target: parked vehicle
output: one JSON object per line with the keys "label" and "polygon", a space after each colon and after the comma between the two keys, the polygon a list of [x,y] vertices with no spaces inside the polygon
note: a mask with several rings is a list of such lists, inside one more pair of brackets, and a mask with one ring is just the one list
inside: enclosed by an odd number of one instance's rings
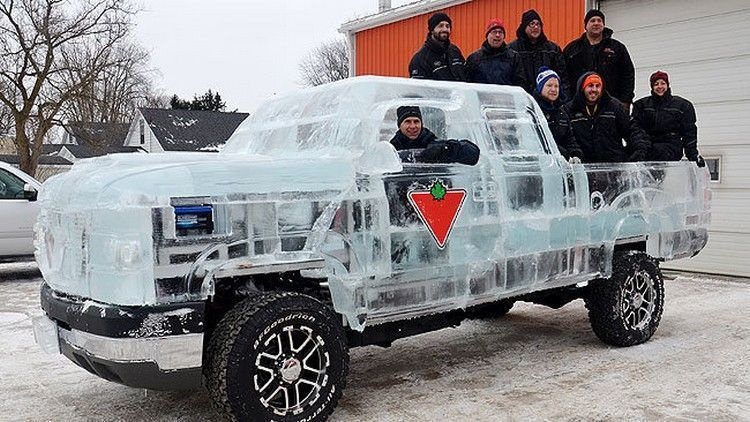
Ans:
{"label": "parked vehicle", "polygon": [[[579,297],[586,301],[594,333],[607,344],[627,346],[646,342],[655,332],[662,314],[664,287],[658,261],[694,256],[705,246],[710,215],[708,172],[688,162],[570,165],[560,154],[536,103],[521,88],[363,76],[333,83],[269,101],[237,129],[221,154],[117,155],[78,161],[68,173],[51,178],[43,189],[37,259],[45,280],[40,299],[46,316],[35,321],[38,342],[102,378],[132,386],[155,389],[195,388],[204,382],[220,410],[234,420],[325,420],[341,397],[349,365],[348,348],[371,344],[386,346],[399,338],[459,324],[464,317],[499,316],[509,311],[517,299],[559,307]],[[470,139],[481,148],[477,165],[404,163],[388,141],[396,129],[396,108],[403,105],[420,105],[425,125],[442,138]]]}
{"label": "parked vehicle", "polygon": [[0,162],[0,262],[14,260],[32,256],[34,252],[33,238],[34,234],[33,227],[36,221],[39,210],[37,199],[37,194],[41,186],[34,178],[5,162]]}

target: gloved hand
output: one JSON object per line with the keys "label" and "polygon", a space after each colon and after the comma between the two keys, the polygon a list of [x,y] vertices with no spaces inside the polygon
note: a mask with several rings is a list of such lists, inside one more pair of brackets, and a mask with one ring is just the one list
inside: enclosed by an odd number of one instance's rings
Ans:
{"label": "gloved hand", "polygon": [[582,162],[580,158],[576,156],[572,156],[571,158],[570,156],[569,163],[572,164],[581,164]]}
{"label": "gloved hand", "polygon": [[435,163],[444,162],[445,158],[448,153],[449,149],[447,142],[442,142],[439,141],[431,143],[422,151],[417,155],[417,161],[424,163]]}
{"label": "gloved hand", "polygon": [[646,152],[642,150],[636,150],[635,152],[631,154],[628,161],[633,162],[644,161],[646,157]]}
{"label": "gloved hand", "polygon": [[694,161],[699,168],[702,168],[706,166],[706,165],[705,161],[702,156],[698,155],[695,160],[691,160]]}

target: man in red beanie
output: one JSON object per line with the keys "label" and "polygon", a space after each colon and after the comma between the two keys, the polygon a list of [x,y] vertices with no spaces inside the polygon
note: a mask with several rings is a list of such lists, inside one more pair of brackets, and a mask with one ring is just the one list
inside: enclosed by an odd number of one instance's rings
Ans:
{"label": "man in red beanie", "polygon": [[646,157],[649,146],[645,133],[634,121],[619,101],[609,95],[605,89],[606,83],[596,72],[587,72],[579,78],[576,85],[578,89],[572,101],[565,105],[565,110],[568,114],[575,138],[582,152],[586,162],[614,162],[643,161]]}
{"label": "man in red beanie", "polygon": [[[600,10],[592,9],[587,12],[584,19],[585,31],[579,38],[570,42],[563,50],[567,75],[570,81],[574,81],[586,72],[592,71],[600,74],[609,94],[623,103],[628,111],[634,98],[635,76],[634,66],[627,49],[624,44],[612,38],[613,31],[605,26],[605,16]],[[576,88],[572,86],[567,93],[570,99]]]}
{"label": "man in red beanie", "polygon": [[651,143],[647,157],[648,161],[677,161],[682,159],[683,154],[691,161],[695,162],[700,168],[706,165],[697,148],[697,137],[696,114],[693,104],[688,100],[678,96],[672,95],[668,74],[662,71],[657,71],[650,76],[651,95],[640,99],[635,102],[633,108],[633,118],[645,131]]}
{"label": "man in red beanie", "polygon": [[505,42],[505,27],[501,19],[495,18],[489,20],[485,32],[486,38],[481,47],[469,56],[466,63],[467,77],[469,82],[484,83],[506,85],[526,86],[526,81],[523,74],[518,53],[510,49]]}
{"label": "man in red beanie", "polygon": [[409,74],[411,78],[453,81],[466,81],[465,60],[459,48],[450,42],[450,35],[452,27],[452,20],[446,13],[439,12],[433,14],[428,20],[428,31],[427,38],[423,46],[413,56],[409,65]]}

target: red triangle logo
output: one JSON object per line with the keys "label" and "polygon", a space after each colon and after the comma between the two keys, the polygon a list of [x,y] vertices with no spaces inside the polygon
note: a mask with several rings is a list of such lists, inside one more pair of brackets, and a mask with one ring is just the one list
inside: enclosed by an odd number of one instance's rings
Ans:
{"label": "red triangle logo", "polygon": [[410,202],[416,210],[420,218],[429,230],[440,249],[444,248],[454,224],[457,218],[467,193],[464,189],[445,189],[440,181],[436,181],[432,186],[430,190],[418,191],[412,191],[408,193],[408,198]]}

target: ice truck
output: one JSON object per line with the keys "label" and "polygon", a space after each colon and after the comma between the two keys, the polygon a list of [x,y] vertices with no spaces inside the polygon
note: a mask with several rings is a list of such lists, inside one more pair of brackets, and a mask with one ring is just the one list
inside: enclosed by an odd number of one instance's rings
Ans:
{"label": "ice truck", "polygon": [[[41,192],[35,254],[44,279],[41,289],[42,314],[34,322],[37,341],[47,350],[57,352],[99,377],[133,387],[172,390],[205,386],[220,411],[233,420],[321,421],[331,415],[343,391],[349,366],[348,348],[369,345],[387,346],[399,338],[458,325],[467,317],[495,318],[509,312],[515,301],[527,301],[558,308],[575,299],[585,300],[594,334],[609,345],[628,346],[645,342],[655,333],[662,314],[665,290],[659,261],[691,257],[706,245],[711,201],[708,172],[689,162],[569,164],[559,152],[537,104],[523,90],[514,87],[375,77],[356,77],[272,99],[239,126],[221,153],[118,154],[77,161],[70,171],[49,179]],[[388,143],[396,130],[396,109],[404,104],[420,106],[425,126],[442,138],[471,140],[482,150],[477,165],[412,162]]]}

